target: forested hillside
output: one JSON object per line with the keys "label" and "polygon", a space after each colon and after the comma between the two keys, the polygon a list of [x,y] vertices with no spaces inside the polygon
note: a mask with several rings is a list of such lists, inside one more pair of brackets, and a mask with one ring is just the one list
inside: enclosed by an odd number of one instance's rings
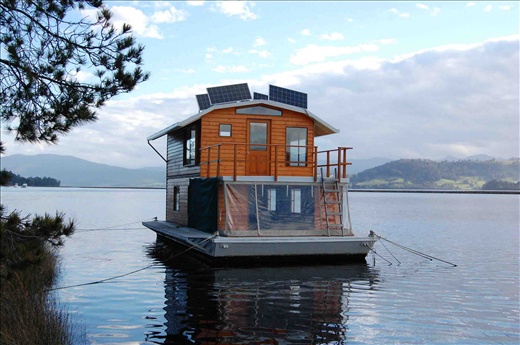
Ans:
{"label": "forested hillside", "polygon": [[431,160],[419,159],[401,159],[361,172],[352,176],[350,180],[353,188],[420,188],[443,189],[481,189],[485,183],[494,180],[515,183],[520,180],[520,159],[478,161],[468,160],[435,162]]}
{"label": "forested hillside", "polygon": [[50,187],[59,187],[61,182],[53,178],[47,177],[25,177],[15,174],[10,171],[6,171],[6,176],[8,181],[6,185],[10,186],[27,184],[29,186],[36,186],[43,187],[41,186]]}

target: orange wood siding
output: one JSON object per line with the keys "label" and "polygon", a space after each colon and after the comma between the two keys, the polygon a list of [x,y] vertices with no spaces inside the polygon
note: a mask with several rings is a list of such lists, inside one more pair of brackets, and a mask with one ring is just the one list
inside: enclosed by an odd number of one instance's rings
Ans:
{"label": "orange wood siding", "polygon": [[[219,176],[234,176],[234,160],[237,160],[236,175],[241,176],[246,175],[246,163],[247,119],[271,120],[270,135],[272,145],[281,145],[276,148],[271,146],[270,153],[270,175],[274,175],[275,168],[279,176],[313,176],[312,164],[314,157],[312,148],[314,144],[314,121],[306,115],[288,110],[282,110],[282,116],[250,115],[236,114],[236,108],[216,109],[201,118],[201,148],[222,143],[229,143],[220,147],[220,156],[221,160]],[[307,167],[300,167],[286,166],[285,159],[286,131],[287,127],[307,128],[307,144],[309,148],[307,152]],[[209,151],[204,149],[201,153],[201,162],[216,160],[218,156],[217,146]],[[232,137],[219,137],[220,124],[232,124]],[[215,176],[217,164],[214,162],[210,164],[210,176]],[[201,165],[201,177],[207,176],[208,165]],[[238,144],[235,151],[234,143]]]}

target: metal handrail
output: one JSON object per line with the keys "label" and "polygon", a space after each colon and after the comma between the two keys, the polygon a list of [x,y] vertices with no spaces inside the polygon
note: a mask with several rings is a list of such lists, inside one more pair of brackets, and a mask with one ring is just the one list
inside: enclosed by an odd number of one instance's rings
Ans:
{"label": "metal handrail", "polygon": [[[336,168],[338,172],[337,177],[339,181],[347,177],[347,172],[346,167],[352,164],[346,161],[347,158],[346,151],[352,147],[339,147],[336,149],[318,151],[317,146],[284,145],[278,144],[263,144],[239,143],[230,142],[226,143],[220,143],[211,145],[200,149],[201,157],[200,165],[207,165],[206,173],[206,177],[219,177],[222,170],[222,163],[227,163],[231,161],[222,159],[223,146],[233,146],[231,151],[233,156],[232,160],[233,168],[233,180],[236,181],[238,174],[238,164],[242,163],[246,165],[250,162],[247,158],[248,147],[253,146],[257,147],[262,146],[268,149],[274,148],[274,154],[270,151],[266,162],[271,168],[274,163],[274,169],[269,170],[274,172],[275,181],[278,181],[279,175],[279,164],[284,163],[287,167],[291,164],[305,164],[301,167],[312,168],[312,176],[315,182],[318,180],[318,169],[322,168],[326,168],[327,176],[329,176],[332,168]],[[291,161],[287,159],[287,148],[303,148],[307,149],[305,161]],[[326,155],[326,163],[319,164],[320,155]],[[279,159],[280,151],[281,146],[286,157],[282,160]],[[244,150],[244,158],[239,158],[238,153],[239,148]],[[213,164],[216,164],[215,176],[212,176],[211,172]],[[331,154],[337,153],[336,160],[331,160]],[[212,158],[212,153],[216,147],[216,157]],[[203,160],[203,153],[207,151],[207,159]],[[293,167],[298,168],[298,166]]]}

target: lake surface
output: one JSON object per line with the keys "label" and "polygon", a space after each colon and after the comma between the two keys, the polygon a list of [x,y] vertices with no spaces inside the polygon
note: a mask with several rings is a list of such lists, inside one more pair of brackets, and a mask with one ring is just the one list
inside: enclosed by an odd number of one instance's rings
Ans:
{"label": "lake surface", "polygon": [[78,229],[61,250],[62,276],[58,286],[63,287],[98,281],[120,275],[124,276],[97,284],[72,287],[55,291],[79,324],[85,325],[88,340],[92,344],[436,344],[518,344],[520,340],[519,297],[519,195],[368,193],[350,193],[350,200],[353,226],[356,234],[365,235],[371,230],[390,240],[453,263],[457,266],[422,258],[385,243],[391,254],[378,242],[375,247],[377,252],[393,265],[372,254],[367,257],[366,264],[318,266],[309,264],[289,267],[210,268],[185,255],[177,255],[156,239],[155,233],[141,226],[140,222],[165,216],[165,192],[160,190],[88,189],[58,188],[1,188],[2,202],[9,210],[18,209],[34,214],[62,212],[76,220]]}

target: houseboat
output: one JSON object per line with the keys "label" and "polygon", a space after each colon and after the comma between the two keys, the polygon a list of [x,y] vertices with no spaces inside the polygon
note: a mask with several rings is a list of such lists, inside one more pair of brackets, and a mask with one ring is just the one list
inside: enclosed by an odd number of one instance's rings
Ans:
{"label": "houseboat", "polygon": [[[268,94],[254,92],[252,98],[248,83],[207,88],[207,94],[196,95],[199,107],[199,112],[148,137],[148,143],[166,163],[166,220],[143,222],[144,226],[156,232],[160,238],[166,239],[212,262],[280,261],[282,262],[363,261],[376,239],[371,233],[363,237],[353,235],[348,204],[347,153],[349,146],[320,151],[315,145],[315,138],[340,132],[307,109],[307,94],[293,90],[270,85]],[[166,158],[153,146],[152,141],[167,135],[167,153]]]}

